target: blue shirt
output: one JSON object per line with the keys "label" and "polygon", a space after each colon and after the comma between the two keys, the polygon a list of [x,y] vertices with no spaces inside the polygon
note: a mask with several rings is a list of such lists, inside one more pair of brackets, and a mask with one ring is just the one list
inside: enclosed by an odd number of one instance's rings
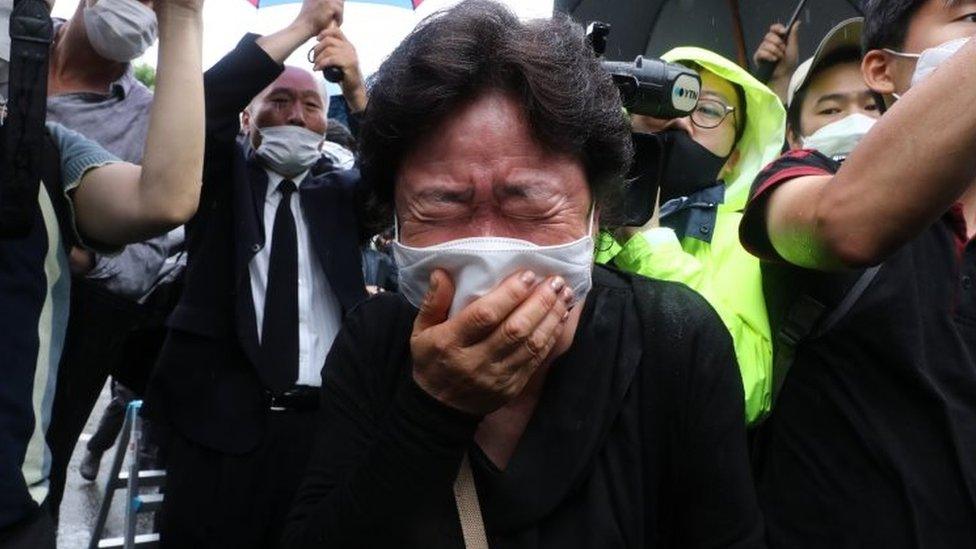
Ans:
{"label": "blue shirt", "polygon": [[55,124],[48,124],[48,130],[60,153],[61,182],[46,182],[40,186],[33,214],[34,220],[29,236],[22,238],[0,239],[0,378],[0,523],[0,530],[22,519],[46,496],[51,459],[45,436],[51,417],[51,409],[68,316],[70,280],[64,235],[84,246],[84,242],[76,229],[71,201],[72,193],[89,170],[120,160],[81,135]]}

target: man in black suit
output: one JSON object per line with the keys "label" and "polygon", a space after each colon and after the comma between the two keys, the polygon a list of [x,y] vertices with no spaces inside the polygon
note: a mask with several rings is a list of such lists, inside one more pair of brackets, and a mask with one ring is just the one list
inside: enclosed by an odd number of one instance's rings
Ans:
{"label": "man in black suit", "polygon": [[[314,414],[319,402],[320,371],[345,312],[366,297],[358,247],[359,227],[354,199],[359,173],[334,171],[312,176],[309,169],[321,159],[319,149],[325,133],[327,105],[309,72],[281,64],[290,54],[312,37],[324,38],[326,28],[341,23],[343,0],[305,0],[298,18],[288,28],[266,37],[246,36],[233,51],[205,74],[207,137],[203,188],[198,215],[187,225],[188,259],[184,294],[169,321],[170,331],[149,389],[148,408],[170,428],[167,484],[161,527],[164,547],[274,547],[308,459]],[[238,140],[242,121],[246,139]]]}

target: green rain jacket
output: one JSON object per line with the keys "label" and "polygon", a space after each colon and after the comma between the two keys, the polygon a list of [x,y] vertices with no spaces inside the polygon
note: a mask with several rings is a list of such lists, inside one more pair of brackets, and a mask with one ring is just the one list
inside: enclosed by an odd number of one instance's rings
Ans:
{"label": "green rain jacket", "polygon": [[[725,187],[716,187],[690,204],[686,203],[679,212],[671,213],[662,208],[662,227],[634,236],[621,248],[608,233],[601,236],[596,259],[601,263],[613,262],[620,269],[653,278],[681,282],[696,290],[712,304],[731,333],[744,385],[746,419],[751,424],[764,417],[771,408],[772,339],[764,299],[759,260],[747,253],[739,243],[738,228],[753,180],[761,169],[779,156],[784,142],[786,112],[777,96],[738,65],[710,51],[694,47],[680,47],[661,57],[668,62],[694,62],[717,75],[742,87],[746,95],[747,125],[736,148],[741,153],[737,168],[725,176]],[[674,226],[678,231],[664,227]]]}

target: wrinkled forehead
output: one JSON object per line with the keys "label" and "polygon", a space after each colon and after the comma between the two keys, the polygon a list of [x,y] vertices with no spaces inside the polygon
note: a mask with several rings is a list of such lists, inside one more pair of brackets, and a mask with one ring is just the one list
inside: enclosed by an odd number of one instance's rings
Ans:
{"label": "wrinkled forehead", "polygon": [[551,151],[536,135],[523,109],[515,97],[501,92],[488,92],[463,105],[438,125],[406,154],[398,170],[395,192],[397,202],[416,200],[435,203],[468,203],[491,196],[518,197],[526,201],[581,197],[585,201],[589,201],[589,192],[582,159],[570,154]]}
{"label": "wrinkled forehead", "polygon": [[326,102],[327,98],[316,81],[314,77],[309,71],[296,67],[290,66],[286,66],[284,72],[273,82],[258,95],[255,99],[260,100],[275,92],[285,93],[297,97],[304,97],[310,95],[314,95]]}

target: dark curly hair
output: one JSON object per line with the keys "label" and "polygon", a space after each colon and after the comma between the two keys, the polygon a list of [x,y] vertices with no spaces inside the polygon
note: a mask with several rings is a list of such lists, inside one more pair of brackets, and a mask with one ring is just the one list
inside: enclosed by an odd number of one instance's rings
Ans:
{"label": "dark curly hair", "polygon": [[394,185],[402,158],[447,118],[489,90],[503,91],[519,99],[536,140],[548,151],[573,155],[583,161],[591,192],[604,211],[613,206],[621,191],[633,155],[629,124],[623,112],[618,90],[587,44],[582,28],[560,14],[550,20],[523,22],[504,7],[490,0],[469,0],[426,18],[384,62],[370,83],[370,96],[360,135],[360,163],[364,184],[373,194],[369,210],[372,227],[386,227],[392,223]]}

